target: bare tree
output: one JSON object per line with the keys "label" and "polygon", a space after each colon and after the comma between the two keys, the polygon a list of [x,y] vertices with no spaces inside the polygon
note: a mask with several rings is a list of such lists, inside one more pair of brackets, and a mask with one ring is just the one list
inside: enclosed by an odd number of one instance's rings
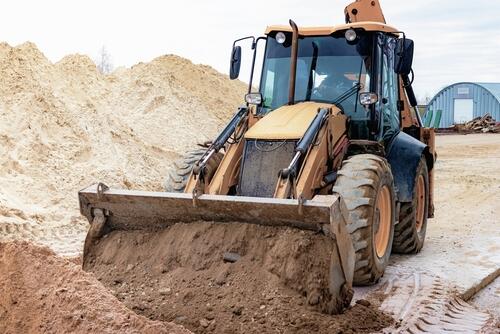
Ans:
{"label": "bare tree", "polygon": [[113,70],[113,66],[112,62],[111,57],[105,45],[103,45],[99,52],[98,57],[96,61],[96,65],[99,71],[104,74],[108,74],[112,72]]}
{"label": "bare tree", "polygon": [[417,100],[419,105],[428,105],[429,103],[432,99],[429,95],[426,94],[423,98],[421,95],[417,95]]}

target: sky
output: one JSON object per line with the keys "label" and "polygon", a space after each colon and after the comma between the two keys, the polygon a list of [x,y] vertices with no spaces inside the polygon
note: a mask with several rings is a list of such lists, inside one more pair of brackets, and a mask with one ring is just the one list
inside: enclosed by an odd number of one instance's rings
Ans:
{"label": "sky", "polygon": [[[349,0],[285,1],[255,0],[251,1],[195,0],[166,1],[154,0],[47,0],[43,1],[27,0],[1,1],[0,8],[0,39],[14,46],[30,40],[52,61],[56,62],[66,55],[75,53],[86,54],[96,59],[103,44],[110,53],[114,67],[131,66],[139,62],[145,62],[165,54],[177,54],[198,63],[207,64],[224,73],[228,72],[228,62],[233,40],[249,35],[262,36],[267,25],[286,24],[291,17],[300,26],[327,26],[345,23],[343,11]],[[414,64],[416,76],[414,87],[420,100],[430,97],[449,84],[461,81],[484,82],[500,82],[500,0],[413,0],[380,0],[388,24],[397,27],[414,40],[416,50]]]}

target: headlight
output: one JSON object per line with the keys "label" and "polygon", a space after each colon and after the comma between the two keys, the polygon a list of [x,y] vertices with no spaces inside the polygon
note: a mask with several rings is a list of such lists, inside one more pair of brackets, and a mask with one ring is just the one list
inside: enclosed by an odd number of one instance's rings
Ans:
{"label": "headlight", "polygon": [[347,41],[352,42],[356,40],[357,39],[357,35],[355,31],[356,30],[350,29],[345,32],[345,37]]}
{"label": "headlight", "polygon": [[359,100],[362,105],[366,106],[371,105],[377,102],[378,102],[378,95],[374,93],[368,92],[364,92],[366,93],[361,93],[359,96]]}
{"label": "headlight", "polygon": [[286,35],[282,32],[278,32],[276,35],[276,40],[279,44],[283,44],[286,40]]}
{"label": "headlight", "polygon": [[248,104],[257,105],[261,105],[262,101],[262,95],[259,93],[250,93],[245,95],[245,100]]}

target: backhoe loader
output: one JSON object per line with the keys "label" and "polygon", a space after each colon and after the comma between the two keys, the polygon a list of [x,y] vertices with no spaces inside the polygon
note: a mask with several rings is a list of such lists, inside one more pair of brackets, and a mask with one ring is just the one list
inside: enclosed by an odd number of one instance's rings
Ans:
{"label": "backhoe loader", "polygon": [[[423,246],[428,218],[433,217],[433,169],[435,154],[433,129],[423,128],[412,87],[413,75],[412,67],[414,43],[403,32],[386,24],[379,2],[375,0],[357,0],[345,8],[346,24],[328,27],[299,27],[291,19],[288,26],[268,26],[263,37],[247,37],[234,42],[230,60],[230,79],[239,78],[242,55],[241,42],[249,38],[252,46],[252,71],[245,105],[239,108],[218,137],[205,147],[188,153],[184,159],[177,161],[167,180],[166,192],[151,192],[111,189],[100,183],[79,191],[80,211],[91,222],[84,248],[84,269],[91,270],[95,260],[95,249],[106,244],[106,235],[134,230],[157,231],[171,228],[174,224],[201,222],[220,224],[256,224],[270,226],[278,230],[297,229],[328,236],[332,243],[328,285],[329,303],[323,310],[331,314],[341,312],[352,302],[352,284],[367,285],[376,283],[384,273],[391,252],[417,253]],[[258,91],[254,89],[253,75],[258,45],[264,45],[265,49]]]}

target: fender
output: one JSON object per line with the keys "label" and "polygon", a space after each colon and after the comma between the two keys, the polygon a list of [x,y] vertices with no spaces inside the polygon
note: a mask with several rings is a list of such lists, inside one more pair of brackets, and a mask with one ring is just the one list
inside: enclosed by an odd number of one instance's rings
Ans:
{"label": "fender", "polygon": [[420,160],[423,154],[426,158],[429,173],[433,167],[434,160],[428,146],[411,136],[403,132],[399,132],[399,134],[393,139],[388,148],[387,160],[391,166],[396,190],[397,200],[400,202],[411,202],[413,199],[413,190],[415,185],[416,171]]}

